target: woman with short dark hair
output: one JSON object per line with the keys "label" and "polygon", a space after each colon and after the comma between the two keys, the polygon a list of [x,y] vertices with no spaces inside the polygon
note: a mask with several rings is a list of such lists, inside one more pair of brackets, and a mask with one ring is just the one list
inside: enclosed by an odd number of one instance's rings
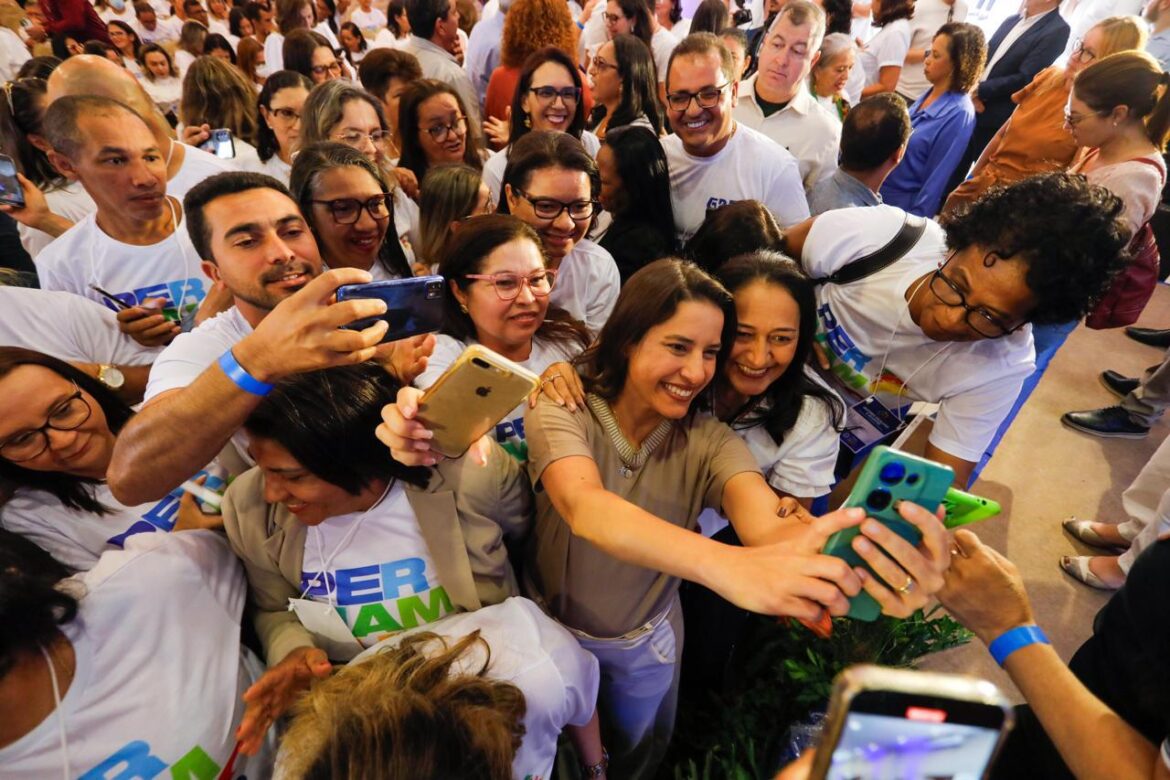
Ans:
{"label": "woman with short dark hair", "polygon": [[302,74],[292,71],[278,71],[268,77],[258,97],[259,121],[257,136],[257,153],[267,173],[287,185],[291,172],[292,157],[299,141],[302,110],[312,87],[311,81]]}
{"label": "woman with short dark hair", "polygon": [[883,202],[920,216],[934,217],[941,208],[948,183],[964,153],[975,127],[975,108],[969,92],[978,83],[986,58],[986,46],[982,31],[977,26],[964,23],[948,23],[939,29],[926,53],[923,72],[932,86],[909,107],[913,130],[901,162],[886,179],[880,190]]}

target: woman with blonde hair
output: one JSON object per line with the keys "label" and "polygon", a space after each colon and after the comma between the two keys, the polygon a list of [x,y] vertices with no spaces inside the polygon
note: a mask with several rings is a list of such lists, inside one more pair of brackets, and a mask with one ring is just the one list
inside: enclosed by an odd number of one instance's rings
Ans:
{"label": "woman with blonde hair", "polygon": [[249,80],[253,85],[258,93],[262,88],[269,72],[266,63],[264,46],[250,36],[241,39],[237,49],[237,62],[236,66]]}
{"label": "woman with blonde hair", "polygon": [[975,200],[990,187],[997,184],[1006,185],[1038,173],[1067,169],[1073,162],[1078,145],[1064,128],[1062,116],[1075,78],[1087,66],[1118,52],[1144,49],[1148,35],[1146,25],[1137,16],[1114,16],[1097,23],[1086,33],[1064,67],[1052,66],[1040,72],[1029,85],[1012,96],[1018,107],[984,149],[967,179],[953,189],[942,210],[944,216]]}
{"label": "woman with blonde hair", "polygon": [[[571,56],[577,52],[577,30],[566,4],[557,0],[516,0],[508,11],[500,44],[500,64],[491,74],[485,98],[485,119],[506,120],[524,64],[530,55],[545,47],[556,47]],[[592,97],[587,80],[582,91],[586,117],[592,108]]]}
{"label": "woman with blonde hair", "polygon": [[259,115],[255,90],[244,75],[233,66],[216,57],[202,56],[193,62],[183,80],[183,89],[178,118],[183,125],[183,141],[196,146],[208,140],[213,129],[228,129],[232,135],[235,165],[242,170],[264,171],[256,147],[259,122]]}
{"label": "woman with blonde hair", "polygon": [[432,167],[422,182],[419,205],[420,213],[419,233],[420,237],[417,253],[418,261],[427,264],[437,264],[449,239],[461,222],[469,217],[487,214],[494,212],[494,202],[479,170],[464,164],[446,164]]}

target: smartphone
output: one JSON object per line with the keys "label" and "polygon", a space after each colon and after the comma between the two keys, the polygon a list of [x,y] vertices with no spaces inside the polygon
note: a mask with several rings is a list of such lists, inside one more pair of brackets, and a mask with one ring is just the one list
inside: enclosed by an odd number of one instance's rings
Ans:
{"label": "smartphone", "polygon": [[94,284],[90,284],[90,288],[104,297],[117,308],[121,310],[132,308],[131,304],[117,297],[117,296]]}
{"label": "smartphone", "polygon": [[366,298],[378,298],[387,303],[387,312],[379,317],[358,320],[343,327],[361,331],[381,319],[387,321],[390,327],[382,339],[383,343],[439,330],[443,319],[443,295],[444,277],[435,275],[340,286],[337,291],[337,302]]}
{"label": "smartphone", "polygon": [[810,776],[814,780],[932,780],[939,777],[954,780],[977,780],[987,776],[1014,722],[1014,713],[1008,701],[993,683],[968,676],[860,665],[845,669],[835,680],[825,727]]}
{"label": "smartphone", "polygon": [[944,524],[947,529],[953,529],[993,517],[1001,513],[1002,508],[996,501],[974,495],[952,487],[947,492],[942,502],[945,510]]}
{"label": "smartphone", "polygon": [[494,429],[495,425],[533,392],[540,385],[540,378],[529,370],[480,345],[472,345],[465,350],[422,396],[417,417],[433,432],[431,448],[448,457],[459,457],[480,437]]}
{"label": "smartphone", "polygon": [[[869,516],[881,522],[901,537],[915,546],[921,541],[921,534],[915,526],[902,518],[897,511],[899,501],[908,500],[933,512],[942,502],[954,479],[953,469],[914,455],[880,445],[874,449],[866,461],[852,490],[842,507],[863,507]],[[850,543],[861,531],[855,526],[837,532],[830,536],[822,550],[824,554],[840,557],[852,566],[864,566],[872,575],[878,576],[853,549]],[[866,621],[875,620],[881,613],[880,605],[864,591],[851,599],[848,617]],[[897,589],[902,583],[885,583],[891,588]]]}
{"label": "smartphone", "polygon": [[0,204],[9,205],[22,208],[26,205],[23,189],[17,178],[17,170],[13,159],[6,155],[0,154]]}
{"label": "smartphone", "polygon": [[235,159],[235,153],[234,142],[230,129],[225,128],[211,129],[209,138],[198,147],[222,159]]}

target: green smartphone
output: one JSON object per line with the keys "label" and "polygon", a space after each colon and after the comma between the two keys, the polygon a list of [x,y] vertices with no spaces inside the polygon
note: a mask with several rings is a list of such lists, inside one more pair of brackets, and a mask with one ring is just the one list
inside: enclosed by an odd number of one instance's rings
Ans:
{"label": "green smartphone", "polygon": [[[952,468],[882,445],[875,448],[866,461],[852,490],[842,507],[863,507],[869,515],[912,544],[917,545],[921,539],[921,532],[897,513],[897,506],[900,501],[910,501],[934,512],[943,501],[954,480]],[[830,536],[822,550],[824,554],[839,557],[852,566],[862,566],[873,575],[878,576],[853,549],[850,541],[861,532],[856,526],[836,532]],[[874,621],[881,613],[881,606],[864,591],[851,599],[848,617],[865,621]],[[885,583],[892,589],[897,589],[902,583]]]}
{"label": "green smartphone", "polygon": [[952,487],[947,492],[942,501],[945,510],[944,525],[948,530],[953,529],[993,517],[1001,513],[1002,508],[996,501],[977,496]]}

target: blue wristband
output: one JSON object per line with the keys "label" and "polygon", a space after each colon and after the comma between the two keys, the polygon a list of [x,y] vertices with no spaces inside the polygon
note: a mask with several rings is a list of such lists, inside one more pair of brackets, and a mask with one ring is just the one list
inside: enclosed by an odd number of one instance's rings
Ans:
{"label": "blue wristband", "polygon": [[1024,625],[1009,630],[1005,632],[989,644],[988,648],[997,664],[1002,667],[1010,655],[1020,649],[1033,644],[1050,644],[1049,640],[1042,630],[1036,625]]}
{"label": "blue wristband", "polygon": [[218,365],[235,385],[246,392],[262,397],[267,395],[273,390],[274,385],[260,381],[248,373],[240,364],[229,349],[218,359]]}

